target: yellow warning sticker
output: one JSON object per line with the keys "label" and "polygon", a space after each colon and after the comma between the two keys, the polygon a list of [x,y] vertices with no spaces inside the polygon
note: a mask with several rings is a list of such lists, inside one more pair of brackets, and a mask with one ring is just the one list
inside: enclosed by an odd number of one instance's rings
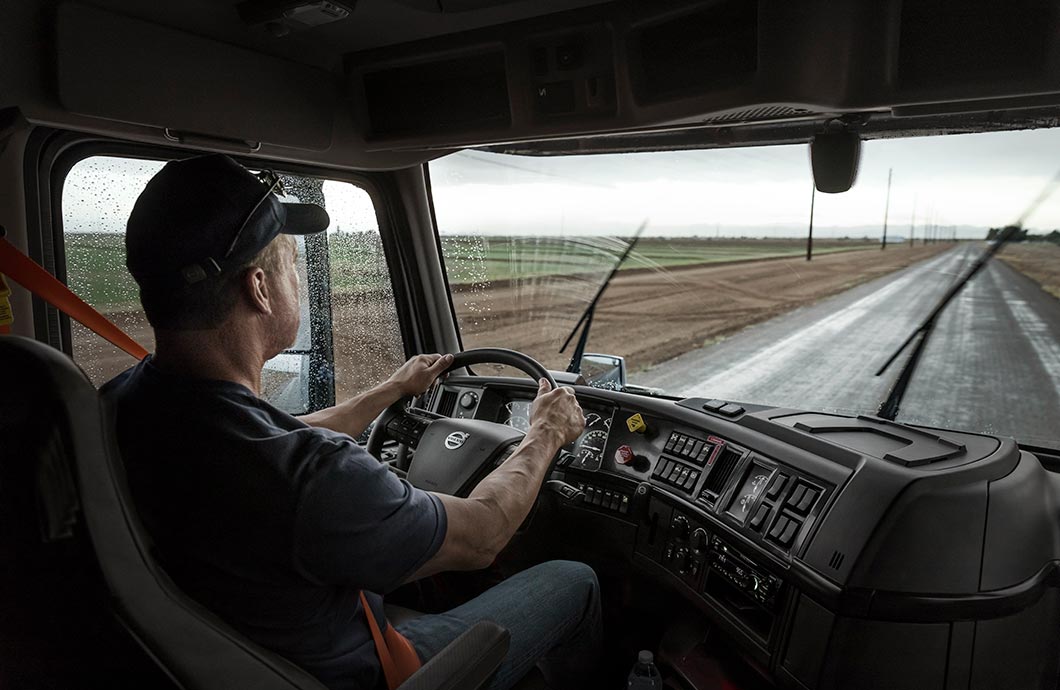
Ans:
{"label": "yellow warning sticker", "polygon": [[631,432],[638,433],[642,433],[647,430],[647,426],[641,414],[637,413],[627,419],[626,422],[628,428]]}
{"label": "yellow warning sticker", "polygon": [[5,326],[9,325],[14,321],[13,312],[8,298],[12,291],[6,283],[2,274],[0,274],[0,326]]}

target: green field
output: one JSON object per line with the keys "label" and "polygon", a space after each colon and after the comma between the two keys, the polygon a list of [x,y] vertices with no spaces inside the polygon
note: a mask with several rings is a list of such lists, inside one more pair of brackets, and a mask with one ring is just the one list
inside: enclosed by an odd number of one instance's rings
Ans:
{"label": "green field", "polygon": [[[460,284],[524,278],[538,276],[609,270],[626,246],[627,239],[600,237],[521,237],[445,236],[441,239],[451,284]],[[729,262],[804,256],[805,240],[761,239],[642,238],[622,269],[667,268]],[[877,247],[878,243],[859,240],[828,240],[814,243],[814,254],[823,254]]]}
{"label": "green field", "polygon": [[[626,239],[602,237],[521,237],[443,236],[441,240],[451,284],[476,284],[550,275],[565,275],[608,270],[626,246]],[[93,305],[105,311],[139,309],[137,287],[126,269],[122,236],[114,233],[68,233],[65,238],[69,283],[72,289]],[[804,240],[762,239],[642,238],[623,269],[655,269],[749,260],[802,256],[806,250]],[[328,235],[333,291],[352,294],[389,285],[388,272],[378,235],[374,233]],[[821,254],[862,249],[878,245],[860,240],[828,240],[815,242],[814,253]]]}

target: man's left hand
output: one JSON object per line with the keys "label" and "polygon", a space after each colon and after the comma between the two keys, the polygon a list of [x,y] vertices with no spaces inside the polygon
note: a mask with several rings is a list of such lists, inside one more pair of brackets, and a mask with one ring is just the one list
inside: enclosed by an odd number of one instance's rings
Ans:
{"label": "man's left hand", "polygon": [[419,395],[425,392],[453,361],[453,354],[421,354],[411,358],[405,363],[386,382],[402,396],[410,396]]}

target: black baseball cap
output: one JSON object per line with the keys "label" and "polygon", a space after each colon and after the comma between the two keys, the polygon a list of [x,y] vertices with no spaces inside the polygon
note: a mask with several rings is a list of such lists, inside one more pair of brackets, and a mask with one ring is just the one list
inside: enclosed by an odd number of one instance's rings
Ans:
{"label": "black baseball cap", "polygon": [[283,193],[279,177],[269,170],[255,175],[227,155],[212,154],[167,163],[148,183],[136,202],[128,220],[126,233],[127,267],[139,284],[163,287],[195,283],[243,266],[280,234],[304,235],[323,231],[331,224],[327,212],[318,205],[281,202],[276,192]]}

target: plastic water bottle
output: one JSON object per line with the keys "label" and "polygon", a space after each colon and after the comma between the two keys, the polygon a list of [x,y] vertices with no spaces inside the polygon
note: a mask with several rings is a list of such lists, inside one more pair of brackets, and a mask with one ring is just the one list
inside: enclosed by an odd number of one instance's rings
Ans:
{"label": "plastic water bottle", "polygon": [[652,652],[643,650],[638,653],[638,658],[628,678],[628,690],[662,690],[663,686],[661,675],[655,665]]}

